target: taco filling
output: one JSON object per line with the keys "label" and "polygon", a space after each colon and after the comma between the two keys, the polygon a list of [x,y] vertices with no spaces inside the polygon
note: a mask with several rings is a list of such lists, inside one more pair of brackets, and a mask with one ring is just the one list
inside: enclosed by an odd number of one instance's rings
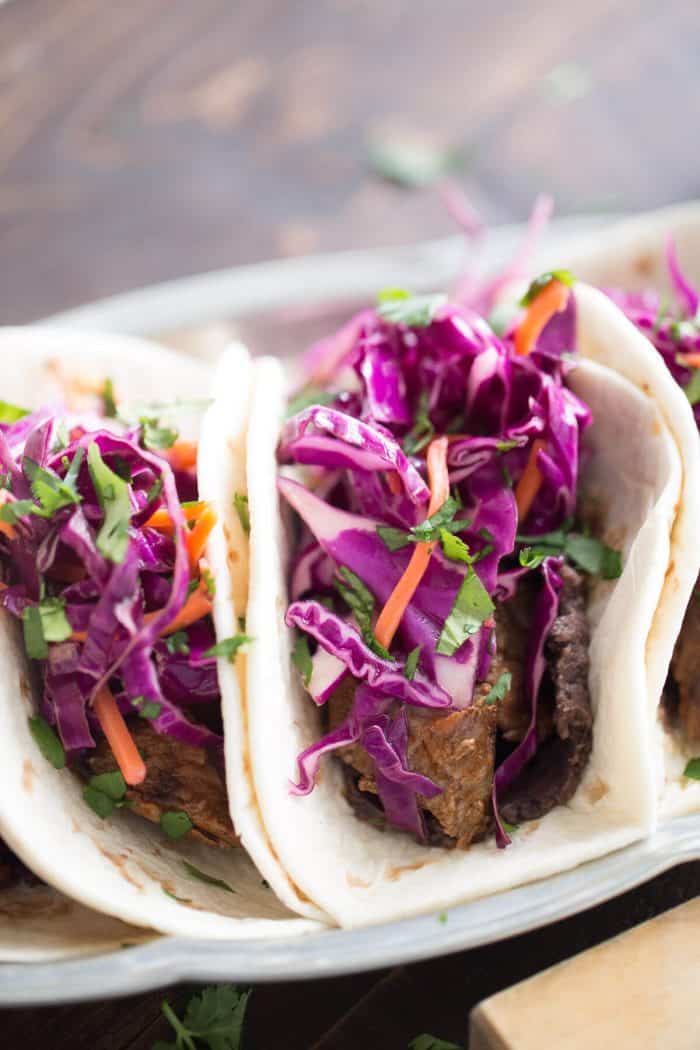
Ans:
{"label": "taco filling", "polygon": [[217,677],[217,656],[233,656],[243,636],[217,644],[211,614],[215,584],[204,557],[205,545],[217,518],[211,506],[197,499],[197,444],[179,439],[166,406],[141,408],[137,418],[115,404],[109,381],[98,400],[81,413],[50,405],[30,413],[3,402],[0,426],[0,462],[3,475],[0,493],[0,606],[20,621],[40,703],[29,727],[45,757],[58,769],[66,765],[84,781],[84,800],[103,819],[122,806],[159,825],[172,839],[189,835],[218,846],[238,842],[230,817],[223,770],[221,705]]}
{"label": "taco filling", "polygon": [[[684,275],[677,258],[673,240],[668,238],[666,253],[668,270],[676,302],[667,302],[654,289],[640,293],[631,293],[616,289],[606,289],[607,293],[657,349],[674,378],[683,389],[692,407],[696,423],[700,429],[700,296]],[[700,751],[700,595],[697,581],[672,658],[663,699],[664,710],[671,723],[679,727],[688,744]],[[700,777],[700,764],[690,763],[686,774]]]}
{"label": "taco filling", "polygon": [[443,296],[412,296],[396,290],[381,294],[377,309],[361,313],[334,337],[312,348],[306,358],[309,382],[292,401],[279,444],[279,491],[297,516],[286,623],[298,630],[293,659],[312,700],[326,709],[327,733],[298,756],[297,795],[312,792],[327,753],[343,764],[347,797],[359,818],[401,829],[423,843],[462,848],[495,832],[498,845],[507,846],[512,825],[536,819],[570,799],[580,783],[592,749],[593,719],[588,683],[589,633],[586,611],[590,575],[611,579],[621,573],[621,557],[594,536],[594,518],[577,498],[582,438],[592,414],[568,386],[575,327],[570,275],[557,272],[537,279],[523,299],[521,316],[501,339],[475,311],[449,304]]}

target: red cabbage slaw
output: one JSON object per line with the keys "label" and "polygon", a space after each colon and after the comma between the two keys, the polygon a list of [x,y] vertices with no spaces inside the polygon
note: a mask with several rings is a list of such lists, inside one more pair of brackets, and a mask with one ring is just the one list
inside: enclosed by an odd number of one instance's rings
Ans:
{"label": "red cabbage slaw", "polygon": [[673,239],[670,235],[666,243],[666,261],[672,286],[677,301],[675,307],[665,301],[657,291],[650,289],[640,293],[633,293],[615,288],[605,288],[605,292],[652,343],[660,354],[672,375],[684,390],[693,408],[696,423],[700,429],[700,296],[683,274],[677,256]]}
{"label": "red cabbage slaw", "polygon": [[[575,513],[581,436],[591,421],[591,413],[565,384],[575,337],[574,299],[569,293],[565,309],[545,324],[527,357],[515,354],[512,332],[500,339],[480,314],[437,297],[412,297],[394,291],[374,310],[363,311],[334,337],[314,346],[305,359],[310,382],[302,395],[310,403],[287,420],[280,437],[279,462],[310,467],[313,489],[281,474],[278,487],[301,521],[286,622],[314,641],[315,651],[296,661],[316,702],[322,704],[348,673],[358,682],[347,719],[299,755],[299,780],[290,790],[301,795],[312,791],[322,755],[353,743],[362,746],[374,763],[377,790],[387,820],[425,842],[426,831],[417,796],[433,797],[441,788],[408,768],[406,705],[450,711],[471,705],[477,685],[486,679],[494,652],[494,604],[511,596],[519,578],[530,572],[542,578],[531,627],[525,690],[532,716],[529,732],[495,772],[494,791],[497,842],[501,847],[510,841],[497,816],[497,793],[512,783],[537,749],[537,701],[544,663],[544,644],[558,607],[560,559],[550,556],[523,562],[519,531],[537,537],[564,529]],[[376,644],[376,618],[403,577],[417,540],[436,541],[428,565],[405,609],[389,652]],[[451,496],[439,514],[427,520],[426,448],[438,435],[449,435],[447,459]],[[519,521],[519,489],[535,467],[537,490]]]}
{"label": "red cabbage slaw", "polygon": [[[37,665],[41,683],[40,716],[55,730],[71,765],[92,748],[104,728],[95,701],[105,695],[117,710],[117,721],[126,728],[130,719],[146,718],[155,731],[219,755],[221,744],[215,634],[210,613],[213,582],[201,554],[206,536],[197,523],[214,512],[197,502],[196,447],[187,442],[175,442],[176,432],[164,430],[154,452],[145,448],[145,423],[134,426],[91,415],[75,415],[56,404],[27,414],[11,405],[11,421],[0,422],[0,468],[3,474],[0,496],[0,606],[22,621],[27,654]],[[207,724],[191,716],[190,710],[208,711]],[[112,747],[126,783],[133,783],[118,754]]]}

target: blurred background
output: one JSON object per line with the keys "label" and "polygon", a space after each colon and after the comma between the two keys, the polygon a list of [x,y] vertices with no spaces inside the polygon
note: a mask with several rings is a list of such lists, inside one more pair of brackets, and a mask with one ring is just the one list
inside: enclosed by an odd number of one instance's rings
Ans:
{"label": "blurred background", "polygon": [[0,10],[0,315],[4,323],[30,320],[81,302],[162,279],[249,261],[336,249],[393,245],[453,232],[436,194],[395,184],[382,175],[420,184],[447,165],[490,223],[524,218],[538,190],[553,194],[558,214],[643,208],[696,195],[700,187],[693,133],[700,113],[697,73],[700,21],[696,0],[563,3],[559,0],[504,0],[489,4],[455,0],[145,0],[111,5],[99,0],[9,0]]}

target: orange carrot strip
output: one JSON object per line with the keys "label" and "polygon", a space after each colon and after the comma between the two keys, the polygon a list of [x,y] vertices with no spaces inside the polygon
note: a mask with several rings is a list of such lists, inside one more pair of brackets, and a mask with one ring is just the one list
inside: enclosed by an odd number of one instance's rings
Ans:
{"label": "orange carrot strip", "polygon": [[401,495],[403,486],[400,478],[397,472],[392,471],[385,472],[386,481],[390,491],[395,495]]}
{"label": "orange carrot strip", "polygon": [[537,458],[539,451],[545,447],[545,441],[537,438],[533,443],[526,466],[515,488],[515,497],[519,523],[525,519],[536,497],[542,482],[542,475],[537,464]]}
{"label": "orange carrot strip", "polygon": [[[400,624],[402,618],[428,566],[435,541],[428,543],[420,543],[416,544],[408,565],[385,604],[379,617],[374,632],[377,640],[385,649],[389,647]],[[432,441],[427,452],[427,464],[431,496],[427,516],[432,516],[443,504],[449,495],[449,477],[446,458],[448,441],[445,436]]]}
{"label": "orange carrot strip", "polygon": [[568,301],[570,289],[560,281],[554,279],[546,285],[529,306],[515,333],[515,352],[520,355],[526,355],[530,353],[546,324],[555,314],[564,310]]}
{"label": "orange carrot strip", "polygon": [[[151,516],[148,520],[144,523],[145,527],[149,527],[172,534],[174,533],[174,524],[168,510],[164,507],[159,507]],[[200,501],[182,505],[182,511],[186,522],[190,523],[198,519],[207,504]]]}
{"label": "orange carrot strip", "polygon": [[203,554],[209,536],[217,521],[217,515],[211,506],[204,504],[202,512],[193,528],[186,534],[186,541],[191,573],[195,575],[198,569],[199,561]]}
{"label": "orange carrot strip", "polygon": [[93,709],[108,742],[126,783],[130,785],[138,785],[146,778],[146,767],[136,747],[135,743],[113,696],[106,686],[96,696],[93,703]]}
{"label": "orange carrot strip", "polygon": [[700,352],[693,352],[682,356],[682,362],[683,364],[693,368],[700,368]]}
{"label": "orange carrot strip", "polygon": [[[200,582],[199,587],[191,593],[177,616],[160,632],[161,637],[165,637],[189,626],[210,613],[212,606],[212,601],[204,583]],[[148,623],[160,614],[160,610],[144,614],[144,621]]]}
{"label": "orange carrot strip", "polygon": [[194,442],[181,440],[174,443],[172,447],[164,453],[173,468],[177,470],[186,470],[194,468],[197,463],[197,444]]}

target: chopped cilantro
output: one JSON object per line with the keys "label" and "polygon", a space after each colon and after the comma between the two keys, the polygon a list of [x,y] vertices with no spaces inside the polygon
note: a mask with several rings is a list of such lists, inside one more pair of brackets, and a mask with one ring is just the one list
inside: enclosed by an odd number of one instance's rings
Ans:
{"label": "chopped cilantro", "polygon": [[421,393],[412,428],[403,440],[403,449],[407,456],[415,456],[427,446],[433,438],[435,430],[429,415],[429,395],[424,389]]}
{"label": "chopped cilantro", "polygon": [[502,820],[501,822],[501,826],[505,832],[509,835],[515,833],[519,829],[519,825],[515,824],[510,824],[509,822]]}
{"label": "chopped cilantro", "polygon": [[[462,1050],[462,1048],[457,1044],[440,1039],[427,1033],[423,1033],[415,1038],[409,1045],[409,1050]],[[440,913],[442,916],[446,913]]]}
{"label": "chopped cilantro", "polygon": [[574,277],[569,271],[563,270],[555,270],[543,273],[532,281],[527,291],[520,301],[520,305],[524,307],[529,306],[546,287],[553,281],[557,281],[571,288],[574,283]]}
{"label": "chopped cilantro", "polygon": [[151,416],[142,416],[139,420],[141,431],[142,443],[145,448],[151,450],[162,450],[171,448],[178,439],[179,433],[175,427],[163,425],[157,417]]}
{"label": "chopped cilantro", "polygon": [[161,814],[160,821],[160,826],[164,833],[170,838],[174,840],[178,840],[188,833],[194,825],[185,811],[172,811]]}
{"label": "chopped cilantro", "polygon": [[29,410],[0,399],[0,423],[11,424],[29,414]]}
{"label": "chopped cilantro", "polygon": [[37,606],[43,635],[46,642],[59,642],[67,640],[72,635],[72,629],[65,613],[65,600],[58,597],[43,598]]}
{"label": "chopped cilantro", "polygon": [[244,634],[238,634],[233,637],[221,641],[204,652],[203,655],[206,658],[225,658],[233,663],[239,649],[244,645],[253,641],[253,638]]}
{"label": "chopped cilantro", "polygon": [[27,655],[32,659],[45,659],[48,655],[48,647],[43,634],[42,621],[38,606],[25,606],[22,615],[24,644]]}
{"label": "chopped cilantro", "polygon": [[372,594],[361,579],[347,567],[343,566],[339,570],[339,574],[342,579],[335,581],[335,585],[340,595],[353,612],[361,633],[366,644],[375,654],[386,660],[392,660],[391,654],[375,638],[372,625],[372,616],[374,611],[375,601]]}
{"label": "chopped cilantro", "polygon": [[30,483],[32,493],[41,507],[33,512],[44,517],[51,517],[63,507],[79,503],[81,499],[75,485],[84,454],[83,449],[79,448],[68,468],[66,475],[63,479],[53,471],[44,468],[25,456],[23,460],[23,470]]}
{"label": "chopped cilantro", "polygon": [[104,417],[113,418],[117,416],[117,409],[114,391],[114,386],[111,378],[105,378],[101,393]]}
{"label": "chopped cilantro", "polygon": [[200,870],[188,861],[183,860],[183,865],[188,875],[192,878],[207,884],[231,893],[237,893],[234,889],[224,881],[214,877]]}
{"label": "chopped cilantro", "polygon": [[216,583],[212,573],[207,567],[201,573],[201,580],[204,584],[209,596],[213,598],[216,592]]}
{"label": "chopped cilantro", "polygon": [[250,522],[248,496],[244,493],[236,492],[233,498],[233,504],[239,518],[242,529],[248,537],[250,534]]}
{"label": "chopped cilantro", "polygon": [[146,497],[148,503],[154,502],[161,494],[163,487],[163,480],[162,476],[159,476],[147,492]]}
{"label": "chopped cilantro", "polygon": [[404,669],[404,676],[409,680],[413,680],[417,669],[418,662],[420,658],[421,650],[422,646],[417,646],[409,653],[406,659]]}
{"label": "chopped cilantro", "polygon": [[45,759],[57,769],[65,768],[66,760],[64,748],[57,734],[41,715],[28,718],[29,729],[34,740]]}
{"label": "chopped cilantro", "polygon": [[299,635],[296,640],[292,652],[292,661],[299,672],[301,676],[304,686],[308,686],[311,678],[313,667],[308,641],[305,635]]}
{"label": "chopped cilantro", "polygon": [[441,538],[443,532],[456,533],[463,531],[469,526],[470,522],[466,519],[454,519],[454,515],[462,508],[458,501],[453,497],[448,497],[440,508],[432,515],[419,524],[406,531],[397,528],[386,526],[377,526],[377,533],[389,550],[393,552],[402,548],[410,543],[433,542]]}
{"label": "chopped cilantro", "polygon": [[484,704],[491,705],[504,698],[510,689],[512,681],[512,673],[508,671],[504,671],[499,677],[488,693],[484,698]]}
{"label": "chopped cilantro", "polygon": [[468,545],[460,538],[454,535],[444,528],[440,529],[440,539],[443,551],[446,557],[452,561],[470,564],[474,561],[474,557],[470,553]]}
{"label": "chopped cilantro", "polygon": [[487,591],[474,571],[470,568],[461,585],[450,613],[444,623],[438,642],[436,650],[439,655],[453,656],[467,638],[480,630],[484,621],[493,613],[495,607]]}
{"label": "chopped cilantro", "polygon": [[447,301],[447,296],[441,293],[426,295],[410,295],[392,290],[388,293],[380,293],[377,311],[382,319],[392,324],[415,328],[427,327],[432,323],[438,311]]}
{"label": "chopped cilantro", "polygon": [[103,460],[96,442],[91,442],[88,448],[88,466],[93,483],[104,517],[104,521],[98,533],[96,542],[98,550],[106,558],[117,564],[122,563],[126,555],[129,540],[128,531],[131,514],[131,505],[128,484],[110,469]]}
{"label": "chopped cilantro", "polygon": [[212,1050],[241,1050],[245,1013],[251,992],[239,992],[235,985],[219,985],[206,988],[194,995],[189,1002],[181,1022],[166,999],[162,1004],[162,1012],[175,1032],[176,1038],[174,1043],[156,1042],[151,1050],[193,1050],[200,1045],[208,1047]]}
{"label": "chopped cilantro", "polygon": [[179,630],[165,638],[165,642],[168,653],[175,654],[189,655],[190,651],[188,636],[185,630]]}
{"label": "chopped cilantro", "polygon": [[518,440],[514,439],[507,440],[498,440],[496,443],[496,448],[499,453],[504,453],[518,446],[519,444]]}
{"label": "chopped cilantro", "polygon": [[561,529],[539,536],[516,535],[516,541],[528,544],[518,553],[521,566],[532,569],[538,567],[546,557],[563,555],[586,573],[608,579],[617,579],[622,573],[622,561],[621,552],[609,547],[596,538],[568,531],[572,524],[569,519]]}
{"label": "chopped cilantro", "polygon": [[696,757],[689,760],[684,770],[684,777],[700,781],[700,757]]}
{"label": "chopped cilantro", "polygon": [[691,405],[695,405],[700,403],[700,368],[695,368],[689,381],[683,389],[686,396]]}
{"label": "chopped cilantro", "polygon": [[29,514],[41,513],[32,500],[24,499],[0,504],[0,520],[15,526],[20,519]]}
{"label": "chopped cilantro", "polygon": [[144,696],[139,696],[129,699],[132,705],[141,717],[148,720],[152,720],[158,717],[160,713],[162,705],[152,700],[146,700]]}

